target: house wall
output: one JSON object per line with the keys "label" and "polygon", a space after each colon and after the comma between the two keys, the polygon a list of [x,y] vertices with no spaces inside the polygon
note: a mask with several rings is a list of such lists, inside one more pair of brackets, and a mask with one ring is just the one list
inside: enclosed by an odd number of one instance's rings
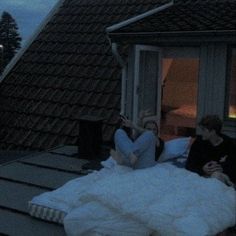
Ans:
{"label": "house wall", "polygon": [[226,77],[226,72],[227,50],[227,45],[218,43],[212,43],[210,44],[202,45],[200,49],[200,68],[198,98],[199,104],[199,108],[198,113],[200,117],[206,114],[215,114],[219,115],[223,120],[224,116],[224,109]]}
{"label": "house wall", "polygon": [[[236,121],[230,121],[225,118],[226,93],[227,73],[227,43],[217,42],[211,42],[207,43],[199,43],[200,53],[198,88],[197,101],[197,121],[203,116],[209,114],[215,114],[219,116],[224,122],[223,132],[227,134],[232,137],[236,138]],[[134,54],[134,50],[131,50],[129,57],[129,74],[128,80],[129,85],[127,88],[127,99],[126,113],[131,115],[132,111],[133,101],[132,102],[133,86],[133,74],[132,70],[134,70],[133,64],[135,55]],[[185,91],[182,91],[180,94],[184,95]],[[177,95],[176,97],[176,103],[178,100]],[[195,102],[190,99],[189,99],[190,102]],[[192,87],[189,83],[189,88]]]}
{"label": "house wall", "polygon": [[236,138],[236,121],[229,121],[225,116],[225,110],[229,104],[226,103],[227,93],[226,95],[227,79],[227,43],[210,43],[201,45],[200,60],[200,68],[198,98],[198,119],[204,115],[209,114],[215,114],[219,116],[224,122],[223,133],[225,133],[232,137]]}

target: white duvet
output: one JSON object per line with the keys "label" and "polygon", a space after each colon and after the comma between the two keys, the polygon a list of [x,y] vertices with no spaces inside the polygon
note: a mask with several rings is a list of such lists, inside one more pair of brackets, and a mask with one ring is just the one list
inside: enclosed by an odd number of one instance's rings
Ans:
{"label": "white duvet", "polygon": [[228,187],[216,179],[210,178],[209,179],[201,177],[184,169],[178,168],[170,164],[159,164],[151,168],[133,171],[129,168],[120,166],[113,166],[109,168],[103,168],[100,172],[95,172],[87,176],[73,180],[60,188],[52,192],[43,194],[33,199],[32,202],[38,204],[58,209],[68,213],[64,220],[64,226],[67,234],[72,236],[79,235],[84,235],[139,236],[152,235],[175,236],[179,235],[194,236],[213,235],[235,224],[236,220],[236,193],[233,188]]}

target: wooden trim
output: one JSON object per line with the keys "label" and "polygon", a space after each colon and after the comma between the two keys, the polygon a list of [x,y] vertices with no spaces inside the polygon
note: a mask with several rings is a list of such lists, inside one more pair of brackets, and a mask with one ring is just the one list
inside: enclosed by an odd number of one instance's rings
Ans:
{"label": "wooden trim", "polygon": [[127,63],[126,65],[122,67],[122,76],[121,91],[121,112],[122,114],[126,114],[126,104],[127,106],[126,102],[127,86]]}
{"label": "wooden trim", "polygon": [[169,2],[156,8],[155,8],[143,13],[128,19],[113,25],[106,28],[106,32],[112,32],[120,29],[136,22],[150,16],[166,9],[174,5],[174,1],[173,0]]}
{"label": "wooden trim", "polygon": [[203,43],[223,42],[228,43],[234,43],[235,41],[235,31],[227,34],[214,34],[207,35],[201,34],[192,34],[189,32],[182,33],[170,32],[156,33],[134,34],[109,34],[109,38],[110,37],[112,42],[121,42],[125,40],[126,43],[133,44],[160,44],[167,45],[172,44],[177,46],[182,45],[199,45]]}

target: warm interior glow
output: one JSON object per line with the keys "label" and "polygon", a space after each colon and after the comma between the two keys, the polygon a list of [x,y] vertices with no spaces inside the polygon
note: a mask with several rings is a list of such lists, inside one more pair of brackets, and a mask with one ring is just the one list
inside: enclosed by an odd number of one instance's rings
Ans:
{"label": "warm interior glow", "polygon": [[236,106],[230,106],[229,113],[229,118],[236,118]]}
{"label": "warm interior glow", "polygon": [[231,65],[230,72],[230,76],[229,93],[229,100],[228,107],[229,105],[228,113],[228,117],[231,118],[235,119],[236,117],[236,89],[235,91],[236,83],[236,49],[234,48],[233,47],[231,56],[231,60],[230,67]]}
{"label": "warm interior glow", "polygon": [[190,133],[194,131],[196,124],[197,100],[198,77],[199,63],[199,58],[164,58],[162,61],[162,105],[161,110],[162,112],[160,132],[163,139],[168,140],[175,137],[180,136],[190,136]]}

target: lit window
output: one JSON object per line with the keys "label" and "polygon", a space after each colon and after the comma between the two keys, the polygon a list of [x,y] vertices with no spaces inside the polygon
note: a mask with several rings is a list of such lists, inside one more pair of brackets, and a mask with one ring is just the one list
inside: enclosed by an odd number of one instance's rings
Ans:
{"label": "lit window", "polygon": [[232,119],[236,119],[236,82],[236,48],[232,48],[231,51],[230,60],[229,77],[229,83],[228,92],[229,90],[228,99],[228,106],[227,117]]}

